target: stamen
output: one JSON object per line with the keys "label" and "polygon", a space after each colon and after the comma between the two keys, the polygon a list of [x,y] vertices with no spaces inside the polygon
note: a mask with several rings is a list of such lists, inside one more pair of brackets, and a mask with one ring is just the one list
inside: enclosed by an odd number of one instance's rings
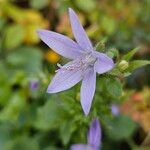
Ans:
{"label": "stamen", "polygon": [[57,63],[57,66],[60,68],[64,67],[60,64],[58,63]]}
{"label": "stamen", "polygon": [[69,64],[64,66],[60,65],[62,64],[57,63],[57,66],[60,68],[54,72],[63,71],[73,71],[84,70],[89,66],[94,65],[94,64],[96,60],[96,58],[92,56],[91,52],[89,55],[89,53],[85,55],[85,57],[79,59],[74,61],[75,62],[70,63],[70,66]]}

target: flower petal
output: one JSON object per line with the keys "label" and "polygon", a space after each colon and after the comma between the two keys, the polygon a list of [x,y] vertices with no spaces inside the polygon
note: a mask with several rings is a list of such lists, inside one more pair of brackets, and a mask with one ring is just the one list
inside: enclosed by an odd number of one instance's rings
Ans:
{"label": "flower petal", "polygon": [[44,42],[57,53],[65,57],[70,59],[74,59],[82,55],[82,51],[81,49],[78,45],[78,44],[74,42],[74,41],[63,35],[59,34],[58,33],[46,30],[37,30],[38,34],[43,42]]}
{"label": "flower petal", "polygon": [[[79,82],[82,78],[82,70],[71,70],[59,69],[54,77],[51,82],[49,86],[48,87],[47,92],[50,93],[55,93],[66,90],[70,88]],[[65,65],[66,66],[73,64],[74,64],[74,61],[72,61]]]}
{"label": "flower petal", "polygon": [[96,81],[96,73],[93,68],[89,68],[86,72],[83,78],[82,84],[81,87],[81,103],[83,110],[85,114],[85,115],[89,115],[88,114],[90,110],[91,106],[95,91]]}
{"label": "flower petal", "polygon": [[99,148],[101,143],[101,137],[102,137],[101,133],[101,129],[98,119],[93,119],[92,123],[91,123],[88,135],[88,144],[92,146],[92,147]]}
{"label": "flower petal", "polygon": [[94,48],[93,47],[88,37],[81,24],[79,20],[77,15],[75,13],[70,7],[69,9],[69,13],[71,25],[74,36],[79,45],[84,49],[82,50],[86,50],[90,51]]}
{"label": "flower petal", "polygon": [[110,71],[114,66],[114,64],[113,60],[106,55],[107,54],[100,53],[95,51],[94,54],[95,52],[95,57],[97,57],[97,61],[95,62],[94,67],[95,71],[100,74]]}
{"label": "flower petal", "polygon": [[120,114],[120,110],[118,105],[114,104],[112,104],[111,107],[111,112],[114,116],[118,116]]}
{"label": "flower petal", "polygon": [[75,144],[71,146],[71,150],[96,150],[91,147],[91,146],[84,144]]}

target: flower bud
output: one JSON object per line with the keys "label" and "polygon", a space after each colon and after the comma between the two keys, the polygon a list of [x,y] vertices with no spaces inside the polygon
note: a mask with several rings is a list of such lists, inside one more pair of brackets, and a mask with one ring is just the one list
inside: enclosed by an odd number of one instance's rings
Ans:
{"label": "flower bud", "polygon": [[124,71],[125,70],[129,67],[129,63],[125,60],[123,60],[118,64],[118,69],[119,67],[120,71]]}

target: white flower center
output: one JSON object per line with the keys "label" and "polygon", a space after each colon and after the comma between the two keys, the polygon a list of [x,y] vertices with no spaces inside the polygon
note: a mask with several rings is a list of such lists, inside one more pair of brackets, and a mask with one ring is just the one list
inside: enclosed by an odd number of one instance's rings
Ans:
{"label": "white flower center", "polygon": [[74,61],[67,65],[62,66],[59,64],[56,65],[61,69],[56,70],[56,72],[61,71],[59,70],[63,71],[67,71],[65,70],[71,71],[86,70],[89,66],[93,66],[96,60],[96,58],[90,53],[86,53],[84,57],[74,60]]}

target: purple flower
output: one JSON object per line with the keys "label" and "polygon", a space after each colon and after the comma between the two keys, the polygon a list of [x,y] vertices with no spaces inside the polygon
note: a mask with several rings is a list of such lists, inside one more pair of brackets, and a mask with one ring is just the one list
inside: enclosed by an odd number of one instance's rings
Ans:
{"label": "purple flower", "polygon": [[31,80],[29,84],[31,90],[36,90],[37,89],[39,85],[39,81],[37,80]]}
{"label": "purple flower", "polygon": [[71,61],[62,67],[59,63],[58,65],[59,69],[56,72],[56,74],[48,87],[47,92],[50,93],[55,93],[66,90],[70,88],[82,80],[81,91],[81,103],[83,110],[87,116],[90,110],[93,97],[95,92],[96,78],[96,72],[100,74],[104,73],[112,69],[114,66],[113,60],[110,58],[105,54],[97,52],[93,47],[82,26],[79,21],[77,16],[74,11],[70,8],[69,7],[69,12],[70,20],[74,36],[77,42],[77,43],[65,36],[57,33],[55,32],[44,30],[38,30],[38,33],[42,41],[46,43],[50,48],[54,49],[54,51],[63,56],[72,60]]}
{"label": "purple flower", "polygon": [[73,144],[75,145],[71,146],[71,150],[99,150],[101,143],[101,136],[102,138],[101,132],[101,128],[98,120],[96,119],[94,119],[91,124],[88,135],[88,143],[86,144]]}
{"label": "purple flower", "polygon": [[111,107],[111,112],[114,116],[118,116],[120,113],[120,111],[118,105],[114,104],[112,104]]}

